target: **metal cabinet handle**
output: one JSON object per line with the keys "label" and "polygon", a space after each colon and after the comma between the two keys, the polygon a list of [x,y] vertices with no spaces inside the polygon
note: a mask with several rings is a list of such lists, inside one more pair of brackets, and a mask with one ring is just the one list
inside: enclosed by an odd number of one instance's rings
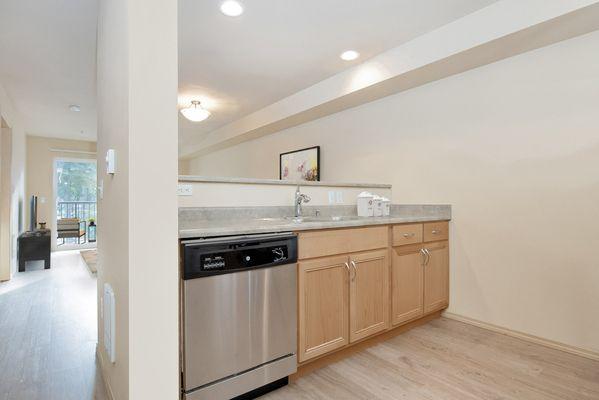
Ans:
{"label": "metal cabinet handle", "polygon": [[439,230],[433,230],[430,232],[434,235],[436,235],[440,233],[442,232]]}
{"label": "metal cabinet handle", "polygon": [[426,265],[426,253],[424,248],[422,248],[420,249],[420,253],[422,256],[422,261],[421,265],[424,266]]}
{"label": "metal cabinet handle", "polygon": [[415,235],[415,233],[404,233],[403,236],[405,238],[414,237]]}
{"label": "metal cabinet handle", "polygon": [[351,260],[351,265],[353,266],[354,270],[354,276],[352,280],[355,280],[355,278],[357,274],[357,266],[355,262],[356,261]]}
{"label": "metal cabinet handle", "polygon": [[425,265],[428,265],[430,261],[431,255],[429,250],[425,248],[424,251],[426,255],[427,256]]}
{"label": "metal cabinet handle", "polygon": [[346,268],[348,272],[349,275],[350,272],[350,267],[348,263],[346,262],[344,263]]}

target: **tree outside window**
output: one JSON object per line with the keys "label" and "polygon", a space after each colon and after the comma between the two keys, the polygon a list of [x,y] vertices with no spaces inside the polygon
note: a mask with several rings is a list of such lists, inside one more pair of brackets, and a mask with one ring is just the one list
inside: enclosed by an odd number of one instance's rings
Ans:
{"label": "tree outside window", "polygon": [[56,183],[57,205],[57,214],[59,218],[71,218],[76,217],[82,220],[87,220],[96,218],[96,164],[91,162],[82,162],[58,160],[56,163]]}

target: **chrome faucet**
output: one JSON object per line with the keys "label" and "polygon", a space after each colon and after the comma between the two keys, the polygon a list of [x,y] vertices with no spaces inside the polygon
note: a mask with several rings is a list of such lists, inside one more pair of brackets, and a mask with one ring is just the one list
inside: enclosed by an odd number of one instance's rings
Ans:
{"label": "chrome faucet", "polygon": [[294,200],[295,207],[295,217],[299,219],[302,215],[302,211],[301,207],[302,203],[308,203],[311,199],[309,196],[300,192],[300,186],[298,185],[296,189],[295,196],[295,202]]}

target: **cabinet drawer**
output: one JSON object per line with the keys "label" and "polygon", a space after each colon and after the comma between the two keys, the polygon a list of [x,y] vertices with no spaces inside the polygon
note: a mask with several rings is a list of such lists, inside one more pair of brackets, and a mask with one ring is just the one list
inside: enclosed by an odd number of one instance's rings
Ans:
{"label": "cabinet drawer", "polygon": [[298,235],[298,257],[302,259],[319,257],[331,255],[349,253],[388,247],[388,226],[377,226],[373,227],[342,229],[336,229],[315,231],[301,232]]}
{"label": "cabinet drawer", "polygon": [[427,242],[435,241],[448,240],[448,224],[447,220],[442,222],[438,222],[424,223],[424,241]]}
{"label": "cabinet drawer", "polygon": [[423,224],[410,224],[408,225],[393,225],[393,246],[398,246],[410,244],[418,243],[422,242],[423,238]]}

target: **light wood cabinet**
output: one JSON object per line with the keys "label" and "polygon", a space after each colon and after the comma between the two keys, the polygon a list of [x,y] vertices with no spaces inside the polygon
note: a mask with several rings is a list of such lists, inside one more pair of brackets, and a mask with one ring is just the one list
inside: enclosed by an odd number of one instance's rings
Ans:
{"label": "light wood cabinet", "polygon": [[448,241],[440,241],[442,242],[427,243],[426,246],[429,256],[424,268],[424,313],[430,313],[442,309],[448,306],[449,302],[449,258]]}
{"label": "light wood cabinet", "polygon": [[389,314],[388,310],[389,298],[389,287],[388,250],[375,251],[356,254],[349,256],[350,265],[353,273],[350,273],[350,342],[354,342],[387,329],[389,325]]}
{"label": "light wood cabinet", "polygon": [[423,223],[424,238],[424,242],[448,240],[449,226],[447,221],[442,221],[438,222]]}
{"label": "light wood cabinet", "polygon": [[298,359],[300,363],[309,361],[395,327],[418,319],[447,307],[449,298],[449,271],[448,226],[447,222],[424,223],[300,232],[298,243]]}
{"label": "light wood cabinet", "polygon": [[392,228],[393,246],[399,246],[417,243],[421,243],[423,240],[423,224],[408,224],[406,225],[394,225]]}
{"label": "light wood cabinet", "polygon": [[298,356],[299,363],[345,346],[349,341],[349,327],[348,323],[349,307],[349,269],[347,256],[337,256],[308,261],[300,262],[298,266],[298,290],[299,300],[298,309],[299,349]]}
{"label": "light wood cabinet", "polygon": [[388,234],[389,228],[386,226],[368,227],[324,230],[300,232],[298,235],[298,255],[299,259],[303,259],[350,253],[385,248],[388,246]]}
{"label": "light wood cabinet", "polygon": [[397,325],[404,323],[422,316],[424,311],[424,300],[423,296],[424,280],[424,262],[425,258],[423,253],[421,244],[419,244],[392,248],[391,286],[392,324]]}

